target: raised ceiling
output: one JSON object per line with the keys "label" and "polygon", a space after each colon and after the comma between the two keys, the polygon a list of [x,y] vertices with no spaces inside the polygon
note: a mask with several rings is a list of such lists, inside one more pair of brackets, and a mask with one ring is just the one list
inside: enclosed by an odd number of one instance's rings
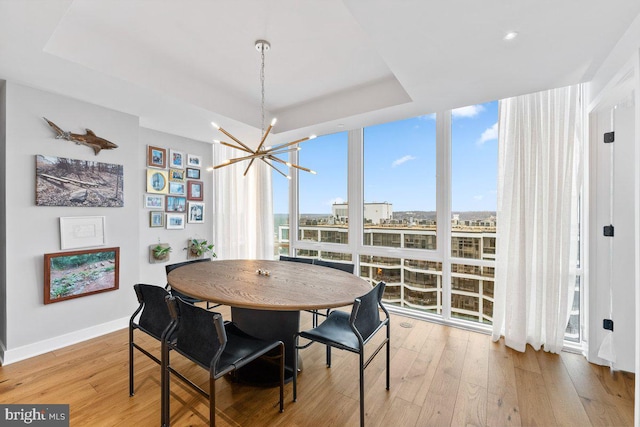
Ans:
{"label": "raised ceiling", "polygon": [[[298,132],[326,133],[385,120],[400,118],[588,81],[640,11],[638,0],[607,2],[599,0],[567,1],[460,0],[448,2],[369,0],[257,0],[216,1],[100,0],[0,0],[0,77],[74,97],[140,116],[141,125],[209,142],[214,135],[208,121],[214,120],[241,134],[260,127],[259,53],[254,48],[255,39],[268,39],[273,47],[266,55],[266,116],[280,119],[274,131],[292,135]],[[516,39],[506,43],[502,37],[511,30],[520,33]]]}

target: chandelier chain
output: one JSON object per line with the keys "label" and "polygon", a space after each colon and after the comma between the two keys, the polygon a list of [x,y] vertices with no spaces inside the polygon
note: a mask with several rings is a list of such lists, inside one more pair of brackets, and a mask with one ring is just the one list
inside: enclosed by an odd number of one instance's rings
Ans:
{"label": "chandelier chain", "polygon": [[265,75],[264,71],[265,67],[265,56],[264,52],[266,48],[264,46],[260,49],[261,53],[261,67],[260,71],[261,91],[261,135],[264,135],[265,129]]}

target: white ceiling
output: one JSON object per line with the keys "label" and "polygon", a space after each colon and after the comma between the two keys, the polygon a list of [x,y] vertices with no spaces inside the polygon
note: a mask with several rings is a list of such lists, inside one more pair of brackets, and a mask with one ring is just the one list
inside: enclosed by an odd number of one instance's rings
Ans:
{"label": "white ceiling", "polygon": [[[589,80],[640,11],[640,1],[558,0],[465,0],[430,2],[423,0],[207,0],[0,0],[0,78],[38,87],[139,116],[143,126],[206,141],[217,137],[208,122],[215,120],[233,133],[251,135],[260,127],[259,54],[253,46],[257,39],[267,39],[273,47],[266,55],[266,120],[277,115],[279,137],[289,137],[304,133],[324,133],[478,103]],[[502,37],[511,30],[520,34],[514,41],[505,42]]]}

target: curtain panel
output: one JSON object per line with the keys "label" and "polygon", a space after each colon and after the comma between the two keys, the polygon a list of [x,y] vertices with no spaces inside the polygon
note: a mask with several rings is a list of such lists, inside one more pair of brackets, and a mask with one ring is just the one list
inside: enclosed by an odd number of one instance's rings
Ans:
{"label": "curtain panel", "polygon": [[557,353],[562,350],[565,330],[568,322],[575,286],[578,256],[579,220],[578,203],[582,180],[582,112],[579,85],[502,100],[499,106],[499,143],[496,263],[493,341],[504,335],[506,345],[522,352],[528,343],[538,351],[543,346],[545,351]]}
{"label": "curtain panel", "polygon": [[[271,187],[271,170],[264,162],[255,161],[246,176],[242,176],[248,163],[244,162],[223,167],[214,171],[214,212],[215,247],[218,257],[222,259],[274,259],[274,237],[273,214]],[[213,146],[215,163],[219,164],[224,160],[237,156],[237,151],[217,144]]]}

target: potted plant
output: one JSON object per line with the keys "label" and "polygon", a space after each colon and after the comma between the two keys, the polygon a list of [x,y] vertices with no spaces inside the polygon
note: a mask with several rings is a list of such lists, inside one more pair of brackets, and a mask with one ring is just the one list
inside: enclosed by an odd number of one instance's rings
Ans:
{"label": "potted plant", "polygon": [[213,250],[214,244],[209,244],[207,240],[203,239],[194,239],[196,238],[188,240],[188,246],[183,249],[188,251],[188,258],[200,258],[207,254],[207,253],[211,253],[211,256],[215,258],[217,255]]}
{"label": "potted plant", "polygon": [[167,243],[158,243],[158,244],[150,246],[150,262],[154,263],[157,262],[164,262],[169,260],[170,253],[172,250],[171,246]]}

